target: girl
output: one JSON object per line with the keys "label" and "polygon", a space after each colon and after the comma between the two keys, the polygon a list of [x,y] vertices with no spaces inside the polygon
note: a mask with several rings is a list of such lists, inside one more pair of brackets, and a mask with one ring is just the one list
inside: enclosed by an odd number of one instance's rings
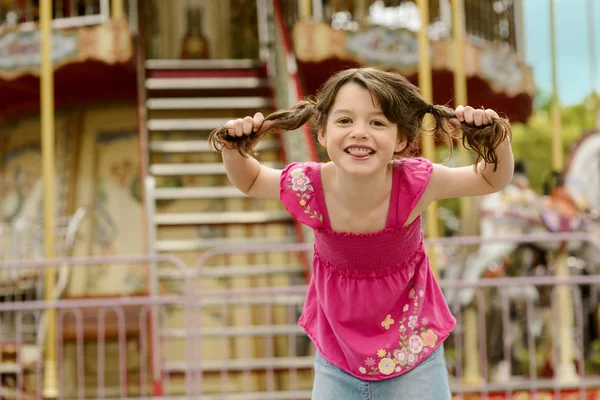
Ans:
{"label": "girl", "polygon": [[[371,68],[343,70],[326,81],[314,100],[301,101],[290,110],[278,111],[265,118],[260,114],[229,122],[211,133],[209,140],[212,147],[222,153],[227,174],[233,184],[248,195],[263,198],[279,198],[293,217],[314,229],[313,271],[300,324],[317,347],[312,400],[413,399],[439,400],[451,398],[442,344],[456,324],[431,269],[423,240],[420,215],[432,201],[455,197],[484,195],[501,190],[510,182],[513,170],[510,125],[493,111],[460,106],[454,110],[426,103],[416,88],[400,75]],[[324,146],[331,161],[326,163],[292,163],[282,170],[267,168],[251,156],[258,141],[269,131],[295,130],[310,120],[316,124],[319,143]],[[410,155],[420,142],[420,127],[426,112],[435,118],[434,133],[451,145],[457,127],[462,127],[464,145],[477,153],[474,167],[448,168]]]}

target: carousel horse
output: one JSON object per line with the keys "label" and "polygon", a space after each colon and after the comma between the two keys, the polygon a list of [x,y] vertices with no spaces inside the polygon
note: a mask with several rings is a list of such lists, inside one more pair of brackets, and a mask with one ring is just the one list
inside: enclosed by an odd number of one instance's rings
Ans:
{"label": "carousel horse", "polygon": [[[490,237],[555,232],[585,231],[600,237],[600,221],[597,214],[600,209],[600,132],[593,132],[583,136],[573,148],[570,153],[564,175],[553,174],[554,185],[546,184],[545,196],[538,196],[530,187],[522,164],[516,163],[513,181],[503,191],[481,198],[480,233],[482,237]],[[519,276],[550,275],[549,266],[545,256],[550,252],[564,251],[571,255],[572,273],[596,274],[600,272],[600,250],[587,243],[576,242],[560,243],[535,243],[524,245],[506,242],[481,245],[475,252],[467,256],[464,262],[454,261],[447,269],[446,279],[459,279],[472,282],[490,274]],[[536,287],[521,287],[503,289],[503,295],[509,298],[511,305],[511,313],[517,313],[526,300],[533,300],[541,312],[548,309],[548,293],[541,293]],[[475,293],[474,289],[446,290],[447,301],[451,304],[457,303],[464,308],[473,302]],[[500,345],[490,347],[490,358],[502,372],[497,373],[497,380],[503,381],[510,378],[510,368],[503,364],[503,356]],[[595,317],[598,303],[589,300],[600,297],[589,292],[596,288],[584,288],[584,307]],[[513,345],[517,346],[525,330],[520,327],[524,321],[513,314],[516,319],[510,328]],[[496,314],[489,321],[499,323],[498,313],[502,311],[491,306],[490,314]],[[544,322],[537,322],[540,326],[534,329],[536,337],[541,338]],[[489,343],[502,343],[502,339],[491,337]],[[490,326],[489,332],[502,333],[502,328],[494,329]],[[587,334],[586,345],[595,334]],[[489,304],[499,306],[500,301],[490,301]],[[497,292],[491,296],[500,297]],[[514,268],[515,263],[522,268]]]}
{"label": "carousel horse", "polygon": [[[8,199],[2,206],[3,211],[10,211],[2,215],[5,222],[0,223],[0,262],[39,259],[44,257],[43,244],[43,217],[42,212],[43,184],[40,178],[27,194]],[[46,335],[46,312],[35,318],[33,312],[22,317],[24,325],[36,325],[26,327],[28,335],[23,334],[19,339],[17,324],[17,313],[13,311],[1,311],[0,316],[0,341],[23,341],[19,350],[22,364],[28,366],[33,365],[41,359],[42,350]],[[44,282],[45,276],[42,268],[0,268],[0,285],[5,289],[0,295],[0,302],[20,302],[38,300],[44,298]],[[73,214],[66,216],[57,216],[55,223],[55,232],[54,236],[56,257],[68,257],[72,256],[81,225],[86,215],[86,207],[78,207]],[[55,300],[62,297],[68,285],[71,275],[71,267],[66,265],[58,265],[57,272],[58,273],[51,299]],[[1,369],[4,363],[0,358]]]}

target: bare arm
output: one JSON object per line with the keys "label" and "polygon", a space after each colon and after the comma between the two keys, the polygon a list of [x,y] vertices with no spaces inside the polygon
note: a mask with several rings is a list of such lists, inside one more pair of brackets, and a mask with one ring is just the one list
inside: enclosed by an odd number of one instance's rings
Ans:
{"label": "bare arm", "polygon": [[430,184],[432,191],[433,200],[470,196],[476,196],[490,194],[501,190],[509,184],[512,179],[514,166],[514,161],[510,142],[506,141],[496,149],[496,154],[499,161],[496,171],[494,171],[494,165],[488,164],[482,161],[475,166],[469,166],[454,168],[449,167],[439,164],[434,164],[434,170],[431,177]]}
{"label": "bare arm", "polygon": [[[423,212],[432,201],[460,197],[485,195],[500,191],[509,184],[512,179],[514,167],[514,160],[511,145],[508,139],[496,148],[495,152],[498,162],[496,171],[494,171],[494,165],[481,162],[476,165],[454,168],[438,164],[435,164],[428,186],[419,202],[409,217],[410,222]],[[461,121],[478,126],[489,124],[491,118],[499,118],[493,110],[475,110],[470,107],[464,107],[458,106],[456,112],[457,118]]]}
{"label": "bare arm", "polygon": [[[279,199],[279,183],[282,170],[270,168],[261,164],[255,159],[251,157],[244,157],[235,149],[222,148],[222,156],[226,173],[231,182],[241,191],[253,197],[269,199]],[[226,126],[230,126],[229,135],[236,136],[249,135],[252,131],[266,128],[263,124],[264,117],[260,112],[254,116],[227,122]]]}

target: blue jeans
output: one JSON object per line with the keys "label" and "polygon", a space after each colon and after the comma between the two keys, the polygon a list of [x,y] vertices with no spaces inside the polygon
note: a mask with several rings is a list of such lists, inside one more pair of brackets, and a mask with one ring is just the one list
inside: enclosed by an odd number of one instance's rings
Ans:
{"label": "blue jeans", "polygon": [[312,400],[451,400],[451,395],[444,353],[443,344],[411,371],[397,377],[376,381],[365,381],[348,374],[322,358],[318,351],[315,358],[315,374],[312,395]]}

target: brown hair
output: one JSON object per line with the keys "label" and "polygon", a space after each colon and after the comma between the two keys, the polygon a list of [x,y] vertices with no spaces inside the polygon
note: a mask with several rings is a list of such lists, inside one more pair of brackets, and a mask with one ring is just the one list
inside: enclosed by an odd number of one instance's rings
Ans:
{"label": "brown hair", "polygon": [[[456,129],[447,122],[455,116],[455,112],[450,108],[438,105],[432,105],[425,101],[418,89],[404,77],[396,73],[370,68],[355,68],[339,72],[330,78],[320,89],[315,99],[304,99],[290,109],[277,111],[267,116],[264,121],[272,121],[268,128],[258,134],[254,131],[251,135],[240,137],[229,136],[225,127],[218,128],[211,132],[209,139],[210,147],[219,152],[224,146],[237,149],[243,156],[254,155],[252,150],[260,139],[270,131],[280,132],[297,129],[307,122],[313,122],[319,130],[325,128],[329,112],[341,87],[348,83],[356,83],[368,90],[378,102],[386,118],[397,125],[399,133],[407,139],[407,147],[400,153],[395,154],[395,158],[411,154],[420,144],[419,135],[425,114],[431,113],[435,119],[431,131],[452,149],[454,140],[458,138]],[[494,164],[495,171],[498,161],[494,151],[498,145],[511,136],[511,127],[506,119],[494,118],[489,125],[478,127],[461,123],[463,134],[462,141],[464,147],[474,151],[477,155],[475,163],[483,159],[487,163]]]}

